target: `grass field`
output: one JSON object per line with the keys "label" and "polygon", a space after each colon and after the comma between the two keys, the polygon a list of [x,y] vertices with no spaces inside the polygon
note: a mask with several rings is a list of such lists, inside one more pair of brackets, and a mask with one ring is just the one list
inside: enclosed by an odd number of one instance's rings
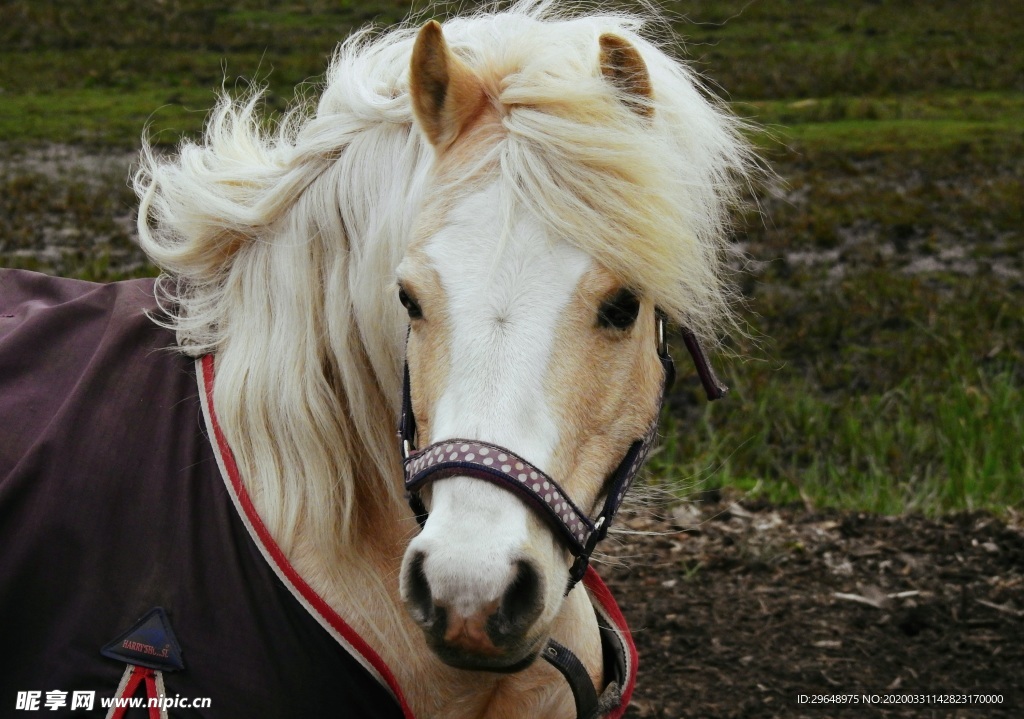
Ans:
{"label": "grass field", "polygon": [[[771,499],[889,512],[1024,508],[1024,29],[1020,0],[870,2],[747,0],[668,3],[676,34],[672,49],[693,62],[737,113],[766,129],[751,136],[780,177],[751,192],[762,213],[751,210],[738,218],[735,242],[748,256],[737,275],[751,336],[729,338],[716,362],[733,390],[728,400],[708,406],[693,378],[682,382],[666,410],[666,440],[652,467],[682,495],[726,485]],[[127,158],[144,129],[166,147],[199,131],[217,90],[267,83],[266,110],[279,113],[300,93],[312,94],[336,41],[368,20],[387,25],[405,15],[410,6],[385,0],[281,3],[241,0],[218,7],[194,0],[150,4],[23,1],[0,5],[0,263],[101,280],[151,273],[131,244],[132,195],[125,185]],[[93,157],[124,159],[98,166]]]}

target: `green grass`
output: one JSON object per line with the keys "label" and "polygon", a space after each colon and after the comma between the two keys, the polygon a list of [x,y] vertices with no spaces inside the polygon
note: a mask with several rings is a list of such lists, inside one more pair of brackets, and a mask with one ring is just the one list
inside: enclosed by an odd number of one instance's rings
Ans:
{"label": "green grass", "polygon": [[674,482],[680,495],[686,496],[711,487],[728,486],[776,502],[804,502],[817,507],[836,506],[883,513],[914,511],[933,513],[1024,505],[1024,483],[1020,482],[1024,451],[1024,395],[1020,377],[1000,368],[980,369],[964,356],[952,358],[949,372],[957,377],[942,389],[931,388],[925,379],[912,377],[884,392],[857,395],[808,393],[806,382],[774,380],[752,392],[742,380],[723,404],[706,410],[694,424],[684,425],[677,416],[666,417],[664,450],[651,462],[654,475]]}
{"label": "green grass", "polygon": [[154,138],[166,144],[176,144],[183,135],[194,134],[201,130],[207,113],[215,101],[212,91],[170,92],[160,89],[139,90],[115,93],[107,89],[86,88],[10,97],[0,107],[0,138],[11,141],[80,143],[107,146],[130,146],[138,144],[144,129],[148,128]]}
{"label": "green grass", "polygon": [[[759,120],[788,127],[779,133],[783,141],[833,147],[837,151],[898,148],[908,141],[921,148],[931,132],[940,144],[956,144],[980,132],[984,136],[1021,129],[1020,97],[1024,89],[1024,32],[1013,4],[990,0],[972,3],[969,13],[952,4],[916,1],[856,5],[841,2],[717,0],[666,4],[680,41],[675,48],[729,94],[744,115],[745,104],[753,103]],[[322,75],[333,47],[353,29],[370,21],[382,26],[401,18],[410,8],[423,11],[426,3],[366,2],[313,0],[275,8],[254,0],[213,5],[195,0],[173,0],[153,6],[120,0],[101,4],[20,0],[0,6],[0,80],[4,101],[0,138],[11,141],[57,139],[132,145],[139,136],[138,118],[146,118],[162,106],[167,142],[201,127],[193,113],[209,108],[212,94],[225,79],[268,82],[270,109],[281,110],[293,96],[292,87]],[[979,91],[996,96],[999,118],[984,116],[984,102],[975,109],[945,108],[929,100],[950,97],[971,102]],[[118,94],[118,101],[105,106],[89,94],[63,94],[77,89]],[[940,113],[919,115],[921,93],[930,99],[922,104]],[[105,128],[94,127],[100,112],[113,121]],[[916,119],[937,122],[929,127],[915,124]],[[48,115],[45,120],[31,119],[36,111]],[[448,2],[436,15],[458,5]],[[57,106],[72,112],[51,112]]]}
{"label": "green grass", "polygon": [[[768,129],[750,134],[782,178],[752,191],[765,217],[751,210],[741,217],[735,236],[753,260],[737,280],[746,303],[741,313],[754,338],[734,337],[724,347],[734,361],[715,360],[733,391],[722,403],[706,404],[680,355],[681,382],[666,407],[663,447],[652,461],[652,472],[682,495],[722,485],[770,499],[885,512],[1020,508],[1024,505],[1024,209],[1024,30],[1019,3],[984,0],[965,5],[944,0],[851,3],[833,0],[690,0],[666,4],[677,36],[668,47],[690,60],[737,113]],[[279,113],[320,79],[336,43],[366,21],[385,25],[402,17],[411,5],[393,0],[305,0],[285,5],[239,0],[215,6],[200,0],[172,0],[150,5],[122,0],[16,0],[0,5],[0,160],[15,158],[41,143],[68,143],[98,151],[136,148],[144,128],[165,147],[198,133],[219,89],[241,92],[265,84],[267,113]],[[135,203],[124,177],[49,176],[29,164],[0,176],[0,263],[102,281],[154,273],[131,241],[124,219]]]}
{"label": "green grass", "polygon": [[218,53],[174,51],[156,53],[145,74],[140,73],[137,49],[115,49],[100,51],[94,49],[50,50],[39,53],[0,53],[0,72],[8,76],[0,80],[5,91],[0,108],[0,140],[23,142],[73,142],[106,146],[135,147],[147,125],[156,143],[172,147],[184,136],[197,136],[221,89],[241,95],[254,85],[268,88],[263,97],[267,112],[282,113],[326,68],[330,53],[330,44],[322,51],[281,57],[276,64],[261,53],[246,51],[226,58]]}
{"label": "green grass", "polygon": [[957,91],[890,97],[856,97],[834,96],[821,99],[807,98],[800,100],[768,100],[734,104],[734,111],[767,130],[766,134],[754,134],[753,138],[767,151],[775,151],[780,144],[796,151],[824,152],[860,155],[929,151],[949,151],[965,146],[976,145],[1003,148],[1024,143],[1024,93],[970,93]]}
{"label": "green grass", "polygon": [[1016,130],[1004,124],[946,119],[942,120],[850,120],[789,126],[780,133],[781,140],[792,147],[856,154],[890,153],[905,150],[947,150],[974,143],[990,146],[999,146],[1024,139],[1024,132],[1016,131],[1012,137],[1006,137],[1007,130]]}
{"label": "green grass", "polygon": [[1024,60],[1019,50],[1024,42],[1024,26],[1018,21],[1021,9],[1018,3],[983,0],[964,6],[945,0],[915,0],[851,3],[834,0],[693,0],[669,4],[670,9],[683,14],[692,22],[677,22],[674,27],[685,39],[686,53],[734,99],[823,98],[833,96],[889,96],[954,89],[973,92],[993,90],[1024,90]]}

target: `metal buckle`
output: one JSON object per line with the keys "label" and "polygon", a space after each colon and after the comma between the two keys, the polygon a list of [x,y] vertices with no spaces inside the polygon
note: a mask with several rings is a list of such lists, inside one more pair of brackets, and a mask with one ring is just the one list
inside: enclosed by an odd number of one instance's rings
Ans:
{"label": "metal buckle", "polygon": [[665,357],[668,353],[666,325],[666,317],[659,311],[656,312],[657,342],[658,352],[661,357]]}

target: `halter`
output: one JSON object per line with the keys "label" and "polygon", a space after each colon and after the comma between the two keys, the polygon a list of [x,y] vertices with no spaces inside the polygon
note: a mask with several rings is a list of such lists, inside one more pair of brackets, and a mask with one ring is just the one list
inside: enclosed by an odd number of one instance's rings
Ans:
{"label": "halter", "polygon": [[[501,446],[477,440],[456,438],[434,443],[420,450],[415,449],[416,421],[412,406],[408,361],[404,363],[402,409],[398,434],[401,444],[408,502],[422,528],[429,514],[418,492],[428,483],[450,476],[472,477],[490,482],[514,493],[545,518],[575,558],[570,570],[566,594],[570,592],[585,574],[594,548],[606,535],[627,491],[656,441],[660,408],[675,379],[674,361],[668,351],[665,314],[656,310],[657,351],[664,373],[658,412],[643,437],[633,442],[605,483],[607,490],[602,508],[593,520],[581,510],[555,480],[521,456]],[[541,653],[542,657],[563,675],[572,690],[578,719],[597,717],[599,700],[585,667],[570,650],[551,638]],[[709,401],[720,399],[728,391],[715,375],[697,338],[691,330],[683,328],[684,342],[693,360]]]}

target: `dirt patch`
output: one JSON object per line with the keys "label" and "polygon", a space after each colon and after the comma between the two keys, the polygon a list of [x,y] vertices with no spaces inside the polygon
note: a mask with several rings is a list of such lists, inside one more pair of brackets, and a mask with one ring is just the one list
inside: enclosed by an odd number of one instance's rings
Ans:
{"label": "dirt patch", "polygon": [[135,224],[137,200],[129,185],[131,166],[138,153],[89,150],[67,145],[53,144],[21,148],[0,144],[0,265],[36,270],[48,273],[94,280],[109,280],[153,273],[137,243]]}
{"label": "dirt patch", "polygon": [[113,183],[126,184],[131,168],[138,158],[138,150],[125,151],[109,149],[87,148],[61,143],[48,143],[39,145],[19,146],[8,143],[0,143],[0,176],[5,178],[28,173],[37,173],[62,182],[86,182],[94,186],[106,189]]}
{"label": "dirt patch", "polygon": [[[668,520],[635,515],[626,526],[635,532],[655,532],[628,536],[609,552],[615,561],[601,569],[631,624],[641,660],[637,690],[628,717],[690,718],[913,717],[1020,717],[1024,708],[1024,532],[1019,522],[1008,524],[984,514],[962,514],[941,520],[811,511],[792,507],[749,506],[716,501],[678,508]],[[864,704],[864,695],[1002,695],[1002,704]],[[859,702],[845,706],[800,704],[799,696],[854,694]]]}

